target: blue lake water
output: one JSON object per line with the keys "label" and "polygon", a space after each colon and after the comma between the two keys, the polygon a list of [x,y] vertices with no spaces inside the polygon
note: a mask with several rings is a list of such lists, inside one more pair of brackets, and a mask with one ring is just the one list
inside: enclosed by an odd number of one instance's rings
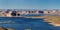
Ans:
{"label": "blue lake water", "polygon": [[55,27],[46,22],[45,23],[43,17],[42,19],[38,18],[29,18],[17,17],[0,17],[0,22],[7,22],[11,21],[12,22],[16,22],[14,23],[9,23],[11,24],[5,23],[0,24],[0,26],[2,26],[6,28],[13,28],[17,30],[24,30],[28,28],[31,28],[31,30],[60,30],[60,27]]}

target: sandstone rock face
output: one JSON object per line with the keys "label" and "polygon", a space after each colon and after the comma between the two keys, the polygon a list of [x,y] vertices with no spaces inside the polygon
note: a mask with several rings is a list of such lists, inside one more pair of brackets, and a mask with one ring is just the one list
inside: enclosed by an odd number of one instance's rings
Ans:
{"label": "sandstone rock face", "polygon": [[27,30],[31,30],[31,28],[26,28],[28,29],[24,29]]}
{"label": "sandstone rock face", "polygon": [[16,30],[13,28],[6,28],[9,30]]}
{"label": "sandstone rock face", "polygon": [[16,30],[13,28],[8,28],[0,27],[0,30]]}

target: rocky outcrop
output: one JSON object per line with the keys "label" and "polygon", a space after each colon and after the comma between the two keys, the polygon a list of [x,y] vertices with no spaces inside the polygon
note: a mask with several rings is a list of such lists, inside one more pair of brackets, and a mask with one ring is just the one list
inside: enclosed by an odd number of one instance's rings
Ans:
{"label": "rocky outcrop", "polygon": [[13,28],[8,28],[0,27],[0,30],[16,30]]}

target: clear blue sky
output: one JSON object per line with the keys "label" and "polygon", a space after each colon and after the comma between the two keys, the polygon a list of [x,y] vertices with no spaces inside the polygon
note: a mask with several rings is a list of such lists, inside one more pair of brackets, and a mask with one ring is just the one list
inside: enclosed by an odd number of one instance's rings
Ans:
{"label": "clear blue sky", "polygon": [[60,0],[0,0],[0,9],[9,9],[11,8],[14,9],[12,8],[17,9],[60,9]]}

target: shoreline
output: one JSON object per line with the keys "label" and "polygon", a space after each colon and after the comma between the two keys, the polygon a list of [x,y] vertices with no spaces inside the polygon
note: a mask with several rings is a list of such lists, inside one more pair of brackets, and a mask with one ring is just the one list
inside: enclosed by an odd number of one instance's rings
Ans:
{"label": "shoreline", "polygon": [[[60,26],[60,16],[11,16],[11,17],[23,17],[23,18],[44,18],[44,22],[51,22],[51,23],[48,23],[54,26]],[[0,17],[8,17],[8,16],[0,16]],[[10,16],[9,17],[10,17]]]}
{"label": "shoreline", "polygon": [[54,26],[60,26],[60,16],[36,16],[34,17],[26,17],[29,18],[44,18],[44,21],[46,22],[50,22],[52,23],[48,23]]}

